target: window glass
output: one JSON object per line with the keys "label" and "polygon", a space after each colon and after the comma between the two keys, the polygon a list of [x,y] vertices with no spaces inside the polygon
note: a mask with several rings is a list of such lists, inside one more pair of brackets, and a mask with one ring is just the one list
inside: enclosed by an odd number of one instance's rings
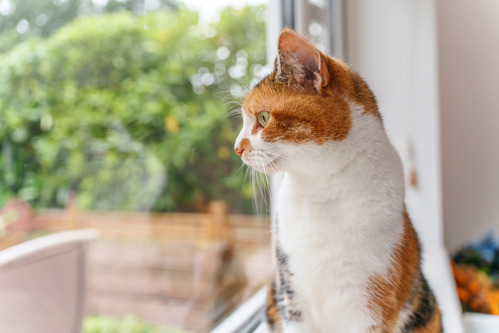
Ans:
{"label": "window glass", "polygon": [[266,216],[266,194],[255,189],[240,159],[233,151],[233,143],[241,124],[240,118],[228,116],[231,110],[237,115],[240,100],[248,89],[268,72],[265,45],[266,5],[264,0],[239,1],[111,0],[0,0],[0,248],[5,248],[29,239],[68,229],[96,228],[102,236],[89,247],[84,332],[116,332],[143,326],[145,332],[162,332],[171,328],[193,332],[204,332],[213,327],[240,303],[260,287],[268,273],[268,221]]}

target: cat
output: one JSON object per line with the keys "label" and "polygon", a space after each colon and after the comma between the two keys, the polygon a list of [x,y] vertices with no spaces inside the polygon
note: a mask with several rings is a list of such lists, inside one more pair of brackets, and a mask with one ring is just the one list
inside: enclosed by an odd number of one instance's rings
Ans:
{"label": "cat", "polygon": [[403,171],[400,159],[387,137],[374,95],[360,76],[339,59],[325,55],[304,37],[287,27],[279,35],[277,56],[272,73],[251,89],[242,102],[243,127],[235,142],[235,151],[246,164],[259,171],[270,174],[281,170],[284,174],[275,205],[277,212],[272,224],[272,238],[274,271],[266,306],[266,317],[270,332],[301,333],[395,332],[399,333],[442,332],[441,314],[434,296],[421,271],[421,247],[405,207]]}

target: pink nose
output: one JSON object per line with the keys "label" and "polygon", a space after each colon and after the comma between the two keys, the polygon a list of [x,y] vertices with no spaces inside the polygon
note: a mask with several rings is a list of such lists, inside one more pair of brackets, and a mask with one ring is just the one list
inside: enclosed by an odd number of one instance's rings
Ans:
{"label": "pink nose", "polygon": [[240,156],[242,156],[242,155],[244,151],[244,147],[236,147],[235,150],[236,154]]}

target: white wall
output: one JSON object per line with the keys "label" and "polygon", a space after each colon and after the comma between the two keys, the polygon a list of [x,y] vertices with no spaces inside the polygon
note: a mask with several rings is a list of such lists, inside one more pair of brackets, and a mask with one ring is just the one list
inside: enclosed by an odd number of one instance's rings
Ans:
{"label": "white wall", "polygon": [[488,230],[494,229],[499,236],[499,1],[495,0],[439,0],[437,5],[440,83],[442,152],[443,178],[443,199],[445,230],[445,244],[450,249],[454,249],[469,240],[482,237]]}
{"label": "white wall", "polygon": [[435,31],[433,0],[350,0],[345,2],[347,6],[347,62],[364,77],[376,95],[388,135],[407,165],[409,161],[408,156],[408,145],[413,144],[413,162],[417,170],[418,182],[417,188],[408,188],[407,195],[408,210],[425,247],[441,244],[443,239],[441,209],[440,151],[439,132]]}

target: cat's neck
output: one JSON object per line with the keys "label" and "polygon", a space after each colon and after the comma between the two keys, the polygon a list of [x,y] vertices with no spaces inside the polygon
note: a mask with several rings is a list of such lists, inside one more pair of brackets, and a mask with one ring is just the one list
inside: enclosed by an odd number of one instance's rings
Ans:
{"label": "cat's neck", "polygon": [[[346,201],[350,200],[352,196],[358,197],[363,196],[370,202],[377,203],[376,199],[389,200],[401,207],[403,206],[404,192],[403,172],[402,165],[397,153],[389,141],[381,126],[372,126],[372,133],[361,132],[355,133],[355,128],[347,145],[343,144],[341,151],[335,150],[335,146],[331,146],[331,154],[324,156],[314,164],[310,164],[307,169],[289,171],[285,173],[283,184],[291,195],[301,198],[302,200],[319,202]],[[366,119],[365,122],[372,122],[372,119]],[[363,128],[367,128],[364,123]]]}

